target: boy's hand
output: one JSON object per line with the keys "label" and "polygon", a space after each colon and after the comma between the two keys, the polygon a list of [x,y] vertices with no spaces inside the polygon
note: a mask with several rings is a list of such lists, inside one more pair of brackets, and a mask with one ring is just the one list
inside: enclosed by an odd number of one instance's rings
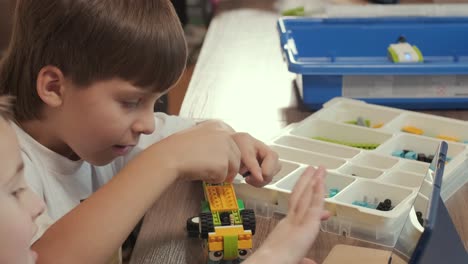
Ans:
{"label": "boy's hand", "polygon": [[281,164],[279,163],[278,154],[271,149],[265,144],[246,133],[234,133],[232,137],[239,148],[242,161],[239,173],[246,176],[246,182],[257,187],[261,187],[269,183],[272,179],[281,169]]}
{"label": "boy's hand", "polygon": [[219,183],[233,179],[239,171],[241,160],[241,153],[237,145],[232,136],[232,132],[226,129],[225,124],[218,122],[202,122],[196,126],[172,135],[162,140],[154,145],[156,152],[154,155],[164,160],[166,164],[176,170],[178,177],[194,180],[201,180],[212,183]]}
{"label": "boy's hand", "polygon": [[314,263],[312,260],[304,258],[315,240],[319,231],[320,221],[328,218],[329,214],[323,207],[325,190],[324,179],[326,173],[324,167],[319,167],[316,171],[313,167],[308,167],[297,182],[291,194],[287,216],[280,221],[264,243],[251,257],[246,260],[246,263],[286,263],[290,264],[307,263]]}

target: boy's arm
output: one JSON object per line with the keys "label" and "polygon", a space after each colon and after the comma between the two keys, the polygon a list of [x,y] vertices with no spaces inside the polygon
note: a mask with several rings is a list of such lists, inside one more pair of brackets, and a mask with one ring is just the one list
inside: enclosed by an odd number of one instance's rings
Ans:
{"label": "boy's arm", "polygon": [[132,160],[110,181],[90,197],[51,226],[39,240],[34,243],[32,247],[39,254],[38,263],[85,263],[89,264],[98,263],[105,263],[120,246],[131,231],[147,210],[168,186],[178,178],[200,179],[210,182],[223,182],[226,178],[234,175],[239,171],[240,153],[230,134],[220,128],[215,124],[204,124],[171,136],[148,148]]}
{"label": "boy's arm", "polygon": [[[120,173],[95,193],[69,213],[60,219],[48,229],[40,239],[33,244],[32,248],[39,254],[38,263],[106,263],[122,244],[125,239],[147,210],[167,187],[177,178],[176,171],[169,164],[165,164],[160,160],[155,160],[149,152],[144,152],[122,169]],[[153,164],[152,169],[148,169],[148,164]]]}

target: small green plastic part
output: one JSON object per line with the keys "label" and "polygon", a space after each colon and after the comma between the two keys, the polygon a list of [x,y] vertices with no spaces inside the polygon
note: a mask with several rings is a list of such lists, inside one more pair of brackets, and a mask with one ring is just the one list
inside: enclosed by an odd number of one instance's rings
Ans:
{"label": "small green plastic part", "polygon": [[340,141],[328,138],[322,137],[312,137],[312,139],[324,141],[332,143],[344,145],[352,147],[359,148],[363,149],[370,150],[376,149],[379,145],[380,144],[368,143],[356,143]]}
{"label": "small green plastic part", "polygon": [[201,202],[201,208],[202,212],[210,212],[210,210],[209,203],[205,200]]}
{"label": "small green plastic part", "polygon": [[238,236],[224,236],[224,259],[228,260],[232,260],[238,258]]}
{"label": "small green plastic part", "polygon": [[305,14],[305,8],[302,6],[299,7],[290,9],[289,9],[282,12],[282,15],[285,16],[304,16]]}

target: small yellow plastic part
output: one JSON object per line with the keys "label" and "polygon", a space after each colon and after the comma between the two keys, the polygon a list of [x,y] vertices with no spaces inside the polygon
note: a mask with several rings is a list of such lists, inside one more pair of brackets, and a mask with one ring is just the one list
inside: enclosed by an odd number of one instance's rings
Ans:
{"label": "small yellow plastic part", "polygon": [[380,123],[373,125],[372,128],[380,128],[385,124],[383,123]]}
{"label": "small yellow plastic part", "polygon": [[210,251],[224,251],[223,244],[223,238],[226,236],[230,236],[234,235],[238,236],[238,249],[250,249],[253,247],[252,240],[252,234],[250,230],[245,231],[241,225],[237,225],[235,226],[225,226],[215,227],[215,232],[209,233],[208,242],[208,247]]}
{"label": "small yellow plastic part", "polygon": [[450,136],[442,135],[441,134],[436,137],[439,139],[450,141],[459,142],[460,140],[459,138]]}
{"label": "small yellow plastic part", "polygon": [[420,135],[421,135],[425,132],[424,131],[418,128],[411,126],[404,126],[402,129],[402,131],[409,133]]}

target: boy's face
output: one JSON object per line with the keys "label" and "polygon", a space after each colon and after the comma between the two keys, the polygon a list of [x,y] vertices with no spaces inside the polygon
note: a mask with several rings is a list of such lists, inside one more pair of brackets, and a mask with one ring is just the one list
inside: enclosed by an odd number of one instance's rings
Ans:
{"label": "boy's face", "polygon": [[27,186],[23,176],[23,164],[17,140],[15,135],[12,129],[7,122],[0,118],[0,218],[0,263],[19,263],[17,264],[35,263],[37,256],[30,248],[31,240],[38,229],[34,222],[35,218],[43,212],[44,208],[44,204]]}
{"label": "boy's face", "polygon": [[[95,165],[105,165],[119,156],[127,154],[138,142],[141,134],[151,134],[154,130],[154,104],[160,95],[145,91],[119,79],[96,82],[85,88],[77,88],[68,82],[63,98],[63,102],[56,117],[55,122],[60,138],[74,155]],[[67,157],[67,153],[59,153]]]}

